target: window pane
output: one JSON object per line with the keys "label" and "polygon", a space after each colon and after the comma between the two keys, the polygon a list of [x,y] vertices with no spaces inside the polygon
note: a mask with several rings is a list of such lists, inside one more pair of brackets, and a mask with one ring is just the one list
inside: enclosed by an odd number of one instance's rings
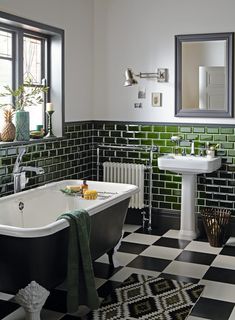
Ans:
{"label": "window pane", "polygon": [[[36,130],[36,126],[39,125],[43,125],[44,121],[44,108],[43,103],[38,104],[35,102],[35,98],[33,98],[32,101],[32,106],[29,106],[24,109],[27,111],[29,111],[30,115],[30,130]],[[29,87],[24,90],[27,92],[31,92],[32,88]],[[43,94],[40,94],[41,98],[43,98]]]}
{"label": "window pane", "polygon": [[8,32],[2,31],[0,29],[0,56],[10,58],[12,57],[12,34]]}
{"label": "window pane", "polygon": [[42,79],[41,72],[41,63],[42,65],[41,58],[41,48],[42,44],[41,40],[40,40],[33,38],[28,37],[24,37],[24,51],[23,55],[24,67],[24,82],[28,79],[33,80],[31,81],[35,84],[41,84],[41,77]]}
{"label": "window pane", "polygon": [[[9,85],[11,88],[12,84],[12,62],[8,60],[6,60],[0,59],[0,93],[5,93],[4,86]],[[3,104],[7,104],[12,102],[12,98],[10,96],[8,97],[0,97],[0,103]],[[0,110],[0,130],[2,127],[2,125],[4,121],[3,112],[3,110]]]}

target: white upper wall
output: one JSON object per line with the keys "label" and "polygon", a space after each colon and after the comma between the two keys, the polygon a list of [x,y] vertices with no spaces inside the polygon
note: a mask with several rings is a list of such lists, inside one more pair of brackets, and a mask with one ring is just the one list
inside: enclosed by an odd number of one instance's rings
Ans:
{"label": "white upper wall", "polygon": [[30,19],[60,28],[65,29],[65,121],[91,120],[92,100],[93,58],[93,0],[30,0],[0,0],[0,10],[26,18]]}
{"label": "white upper wall", "polygon": [[[178,34],[231,32],[235,32],[235,21],[234,17],[235,5],[234,0],[153,0],[94,0],[94,91],[93,118],[97,120],[145,121],[160,122],[171,122],[214,123],[235,124],[235,119],[181,118],[174,117],[174,36]],[[127,67],[132,67],[134,72],[154,72],[157,67],[169,68],[169,83],[157,83],[153,81],[140,79],[139,85],[146,88],[147,99],[143,100],[143,109],[134,109],[133,104],[137,101],[138,86],[123,88],[124,72]],[[151,107],[151,92],[159,92],[163,94],[161,108]]]}

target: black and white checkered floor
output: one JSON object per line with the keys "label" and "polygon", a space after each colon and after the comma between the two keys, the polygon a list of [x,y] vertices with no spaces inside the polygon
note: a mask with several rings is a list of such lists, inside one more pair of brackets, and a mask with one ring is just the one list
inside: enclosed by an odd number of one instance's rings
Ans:
{"label": "black and white checkered floor", "polygon": [[[174,230],[152,230],[151,233],[145,232],[139,226],[129,225],[125,225],[123,239],[114,259],[115,263],[115,269],[111,271],[108,264],[108,260],[105,254],[94,263],[94,268],[99,296],[104,297],[108,295],[112,289],[116,287],[132,273],[137,273],[163,277],[189,282],[204,284],[205,288],[201,297],[196,304],[187,320],[198,320],[202,319],[219,320],[235,320],[235,238],[230,238],[223,248],[216,248],[212,247],[204,240],[191,241],[178,239],[178,231]],[[80,319],[79,316],[66,314],[66,296],[65,292],[62,288],[52,291],[42,312],[42,320],[49,320],[69,319],[73,320]],[[12,296],[0,293],[0,319],[9,320],[24,320],[24,312],[18,305],[11,301]]]}

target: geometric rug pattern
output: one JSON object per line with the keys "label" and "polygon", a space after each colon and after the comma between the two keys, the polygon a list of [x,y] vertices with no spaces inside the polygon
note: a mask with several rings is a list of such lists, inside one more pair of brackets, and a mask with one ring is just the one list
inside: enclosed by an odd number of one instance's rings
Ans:
{"label": "geometric rug pattern", "polygon": [[89,319],[96,320],[130,320],[134,319],[145,320],[185,320],[204,289],[203,285],[182,282],[174,280],[153,277],[146,275],[136,274],[132,274],[128,279],[123,282],[121,286],[117,288],[107,297],[103,301],[99,309],[94,311],[92,315]]}

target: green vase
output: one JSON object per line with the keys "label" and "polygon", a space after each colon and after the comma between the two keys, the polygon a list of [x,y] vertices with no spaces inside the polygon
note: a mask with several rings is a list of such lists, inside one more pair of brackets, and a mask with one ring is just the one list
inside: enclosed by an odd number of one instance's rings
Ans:
{"label": "green vase", "polygon": [[15,117],[15,122],[16,130],[15,141],[29,141],[30,139],[29,119],[29,113],[28,111],[20,110],[16,112]]}

